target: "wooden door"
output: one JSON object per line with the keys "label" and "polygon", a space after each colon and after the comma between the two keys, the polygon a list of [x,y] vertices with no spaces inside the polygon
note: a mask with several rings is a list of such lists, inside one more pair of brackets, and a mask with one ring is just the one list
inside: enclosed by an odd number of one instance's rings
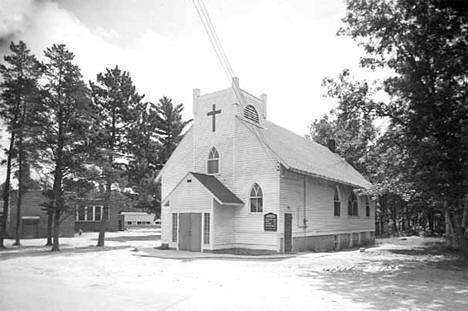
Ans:
{"label": "wooden door", "polygon": [[179,249],[182,250],[197,251],[201,251],[201,213],[180,213],[179,220]]}
{"label": "wooden door", "polygon": [[292,214],[284,214],[284,249],[285,253],[290,253],[292,250]]}
{"label": "wooden door", "polygon": [[201,213],[191,213],[190,232],[190,251],[200,252],[201,250]]}

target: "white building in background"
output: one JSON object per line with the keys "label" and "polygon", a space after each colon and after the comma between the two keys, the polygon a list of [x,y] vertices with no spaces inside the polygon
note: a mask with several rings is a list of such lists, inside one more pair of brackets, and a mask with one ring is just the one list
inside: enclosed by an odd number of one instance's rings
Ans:
{"label": "white building in background", "polygon": [[123,217],[124,226],[125,228],[138,227],[148,227],[155,226],[160,223],[158,222],[160,221],[156,220],[156,216],[154,213],[138,212],[121,212],[121,216]]}

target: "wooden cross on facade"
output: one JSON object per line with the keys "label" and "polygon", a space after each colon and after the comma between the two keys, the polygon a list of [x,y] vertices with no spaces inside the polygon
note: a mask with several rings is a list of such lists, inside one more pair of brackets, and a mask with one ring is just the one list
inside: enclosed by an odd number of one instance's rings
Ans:
{"label": "wooden cross on facade", "polygon": [[208,112],[207,115],[208,116],[212,116],[212,130],[214,133],[216,129],[215,125],[216,119],[216,114],[220,114],[222,111],[221,109],[217,110],[215,104],[213,104],[212,107],[212,111]]}

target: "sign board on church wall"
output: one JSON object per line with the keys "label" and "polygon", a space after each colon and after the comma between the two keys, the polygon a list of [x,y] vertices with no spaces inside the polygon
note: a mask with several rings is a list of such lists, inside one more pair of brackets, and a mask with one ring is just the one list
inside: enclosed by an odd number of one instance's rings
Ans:
{"label": "sign board on church wall", "polygon": [[277,215],[273,213],[268,213],[264,215],[264,231],[277,231]]}

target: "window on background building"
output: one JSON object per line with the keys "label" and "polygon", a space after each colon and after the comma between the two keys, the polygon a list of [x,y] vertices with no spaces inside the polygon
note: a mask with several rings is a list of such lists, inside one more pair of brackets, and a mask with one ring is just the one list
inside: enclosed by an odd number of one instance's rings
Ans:
{"label": "window on background building", "polygon": [[369,217],[370,215],[370,205],[368,196],[366,196],[365,199],[366,203],[365,201],[366,211],[366,217]]}
{"label": "window on background building", "polygon": [[103,211],[102,212],[102,216],[103,218],[108,220],[109,222],[110,218],[109,207],[102,207]]}
{"label": "window on background building", "polygon": [[177,238],[178,224],[178,217],[177,213],[173,213],[172,216],[172,242],[177,242]]}
{"label": "window on background building", "polygon": [[219,154],[215,147],[211,148],[209,155],[208,160],[207,170],[208,174],[215,174],[219,173]]}
{"label": "window on background building", "polygon": [[259,123],[259,119],[257,111],[252,105],[247,105],[244,110],[244,117],[256,123]]}
{"label": "window on background building", "polygon": [[250,192],[250,211],[253,212],[262,212],[263,210],[263,195],[261,187],[256,183],[255,183],[252,188]]}
{"label": "window on background building", "polygon": [[87,206],[86,209],[86,220],[89,221],[93,221],[93,206]]}
{"label": "window on background building", "polygon": [[95,221],[101,221],[102,210],[102,206],[95,206],[95,213],[94,217]]}
{"label": "window on background building", "polygon": [[85,219],[85,208],[84,206],[80,206],[78,209],[78,220],[80,221],[84,221]]}
{"label": "window on background building", "polygon": [[209,244],[210,242],[210,214],[208,213],[204,213],[204,244]]}
{"label": "window on background building", "polygon": [[348,200],[348,215],[351,216],[358,216],[358,204],[356,196],[353,191],[351,193]]}
{"label": "window on background building", "polygon": [[338,189],[335,189],[334,198],[334,216],[340,216],[341,208],[341,203],[339,198]]}

